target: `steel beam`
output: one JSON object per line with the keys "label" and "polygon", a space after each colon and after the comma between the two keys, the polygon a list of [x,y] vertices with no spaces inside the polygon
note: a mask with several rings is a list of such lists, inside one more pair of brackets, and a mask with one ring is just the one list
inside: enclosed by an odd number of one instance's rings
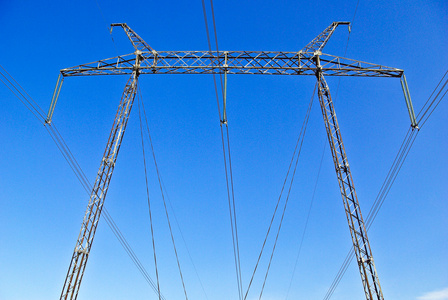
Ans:
{"label": "steel beam", "polygon": [[[320,57],[322,74],[326,76],[389,77],[401,77],[403,70],[351,59],[325,54],[318,51],[314,52],[281,52],[259,51],[221,51],[217,52],[199,51],[144,51],[141,53],[142,59],[140,70],[141,74],[216,74],[275,75],[314,75],[317,70],[313,62],[316,56]],[[101,60],[64,69],[60,71],[63,76],[121,75],[132,74],[135,55],[134,53]]]}

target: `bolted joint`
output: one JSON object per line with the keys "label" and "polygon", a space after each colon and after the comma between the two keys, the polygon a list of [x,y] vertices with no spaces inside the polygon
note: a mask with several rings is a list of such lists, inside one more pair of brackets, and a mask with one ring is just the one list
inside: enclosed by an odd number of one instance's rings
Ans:
{"label": "bolted joint", "polygon": [[315,63],[317,70],[316,75],[322,72],[322,67],[320,63],[320,55],[323,53],[320,51],[315,51],[313,55],[313,59],[315,62]]}
{"label": "bolted joint", "polygon": [[228,59],[228,51],[224,51],[224,65],[223,63],[224,72],[227,73],[228,69],[228,63],[227,65]]}
{"label": "bolted joint", "polygon": [[372,257],[369,257],[365,258],[361,257],[360,259],[359,257],[358,264],[361,265],[365,263],[368,263],[369,264],[373,261]]}
{"label": "bolted joint", "polygon": [[104,164],[108,166],[113,167],[115,166],[115,164],[112,157],[108,158],[103,158],[103,160]]}
{"label": "bolted joint", "polygon": [[342,171],[347,172],[348,168],[348,164],[344,164],[343,166],[343,164],[339,164],[338,167],[339,170]]}
{"label": "bolted joint", "polygon": [[83,254],[87,255],[90,253],[86,250],[88,249],[84,249],[80,247],[77,247],[75,250],[75,252],[79,254]]}
{"label": "bolted joint", "polygon": [[134,53],[136,56],[136,60],[134,65],[133,66],[133,71],[137,73],[139,73],[139,70],[141,61],[143,61],[142,51],[138,50],[137,49]]}

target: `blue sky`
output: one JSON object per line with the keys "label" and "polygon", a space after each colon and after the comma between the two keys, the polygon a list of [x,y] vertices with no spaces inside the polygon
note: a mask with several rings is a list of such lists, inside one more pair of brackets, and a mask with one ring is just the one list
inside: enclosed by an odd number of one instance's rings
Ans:
{"label": "blue sky", "polygon": [[[218,115],[212,76],[150,75],[139,78],[160,171],[184,238],[184,243],[176,224],[174,231],[189,299],[221,300],[237,298]],[[59,297],[87,203],[88,197],[44,128],[3,84],[0,89],[2,107],[0,161],[0,300],[53,299]],[[97,1],[46,2],[0,1],[1,63],[46,112],[49,106],[59,69],[133,52],[132,47],[123,32],[116,27],[112,40],[107,27],[110,23],[125,22],[156,50],[208,50],[201,1]],[[389,299],[448,299],[448,221],[448,191],[447,126],[448,102],[444,99],[420,132],[369,234],[370,241],[384,295]],[[228,76],[228,114],[240,239],[243,285],[247,285],[283,181],[315,83],[314,77]],[[351,245],[350,237],[329,149],[325,148],[321,170],[296,273],[292,274],[326,139],[322,116],[315,100],[286,216],[263,297],[269,300],[323,298]],[[419,111],[448,67],[448,5],[446,1],[360,1],[349,40],[347,57],[405,70],[415,110]],[[362,211],[367,214],[385,178],[410,124],[398,79],[360,78],[328,78],[328,83],[335,99],[338,118]],[[219,50],[241,50],[298,51],[334,21],[352,21],[358,1],[214,1]],[[66,78],[54,116],[55,122],[90,181],[94,181],[121,94],[127,79],[123,77]],[[144,180],[138,114],[136,105],[130,119],[106,201],[106,207],[150,274],[155,279]],[[157,299],[105,223],[101,219],[78,299]],[[162,292],[168,300],[184,298],[177,270],[153,166],[149,165],[156,243]],[[364,299],[359,271],[354,262],[348,269],[332,299]],[[347,28],[340,27],[325,48],[325,53],[343,56],[347,41]],[[258,273],[248,299],[257,299],[263,275]],[[265,256],[262,261],[263,271],[268,263]],[[287,298],[287,290],[292,277],[292,285]]]}

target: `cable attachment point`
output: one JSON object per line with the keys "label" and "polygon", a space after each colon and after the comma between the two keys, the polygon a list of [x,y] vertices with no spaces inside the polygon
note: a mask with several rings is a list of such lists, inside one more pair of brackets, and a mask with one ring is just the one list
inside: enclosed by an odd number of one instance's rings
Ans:
{"label": "cable attachment point", "polygon": [[223,54],[225,54],[225,59],[223,67],[224,67],[224,82],[223,101],[223,117],[221,121],[220,119],[221,127],[224,123],[227,127],[227,120],[226,107],[226,103],[227,85],[227,74],[228,72],[227,67],[228,69],[227,60],[227,56],[228,52],[227,51]]}
{"label": "cable attachment point", "polygon": [[51,125],[52,119],[52,118],[54,111],[61,89],[64,77],[61,73],[60,73],[58,77],[56,85],[54,91],[52,99],[45,123],[46,124]]}
{"label": "cable attachment point", "polygon": [[411,122],[411,126],[414,130],[415,129],[419,130],[413,107],[409,90],[405,75],[403,73],[401,78],[400,79],[401,84],[403,91],[406,104]]}

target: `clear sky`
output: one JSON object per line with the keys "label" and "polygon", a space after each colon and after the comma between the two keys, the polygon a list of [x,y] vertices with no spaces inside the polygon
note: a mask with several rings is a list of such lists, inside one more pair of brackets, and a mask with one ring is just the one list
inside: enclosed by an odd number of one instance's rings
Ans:
{"label": "clear sky", "polygon": [[[159,168],[179,225],[173,226],[189,300],[237,300],[237,295],[218,115],[212,77],[208,75],[149,75],[140,77],[142,97],[146,107]],[[89,198],[44,128],[7,88],[1,84],[0,152],[0,300],[58,299]],[[124,21],[156,50],[208,50],[201,1],[0,1],[1,63],[46,112],[49,106],[59,69],[134,52],[123,31],[116,28],[111,39],[107,24]],[[370,241],[385,299],[448,299],[448,141],[448,103],[445,97],[422,129],[369,233]],[[238,75],[228,78],[228,113],[240,246],[243,287],[247,285],[272,214],[314,87],[315,77],[251,76]],[[330,153],[320,110],[315,99],[289,204],[263,296],[266,300],[322,299],[352,245]],[[347,57],[405,70],[415,110],[419,111],[448,67],[448,3],[444,1],[360,1],[348,44]],[[362,211],[367,214],[386,176],[410,124],[399,80],[372,78],[329,78],[328,83],[335,100],[338,117]],[[353,21],[357,1],[229,1],[214,1],[216,25],[220,50],[241,50],[298,51],[334,21]],[[127,79],[123,77],[66,78],[54,115],[54,121],[90,181],[94,181],[121,94]],[[138,111],[134,106],[106,201],[108,210],[150,274],[155,279],[142,157]],[[99,225],[78,299],[157,299],[102,218]],[[161,289],[167,300],[184,299],[153,166],[148,164]],[[332,299],[364,299],[363,291],[357,266],[352,262]],[[343,56],[349,31],[341,26],[325,48],[324,53]],[[247,300],[257,300],[269,256],[266,252]],[[323,152],[324,156],[305,236],[294,276],[293,271]]]}

